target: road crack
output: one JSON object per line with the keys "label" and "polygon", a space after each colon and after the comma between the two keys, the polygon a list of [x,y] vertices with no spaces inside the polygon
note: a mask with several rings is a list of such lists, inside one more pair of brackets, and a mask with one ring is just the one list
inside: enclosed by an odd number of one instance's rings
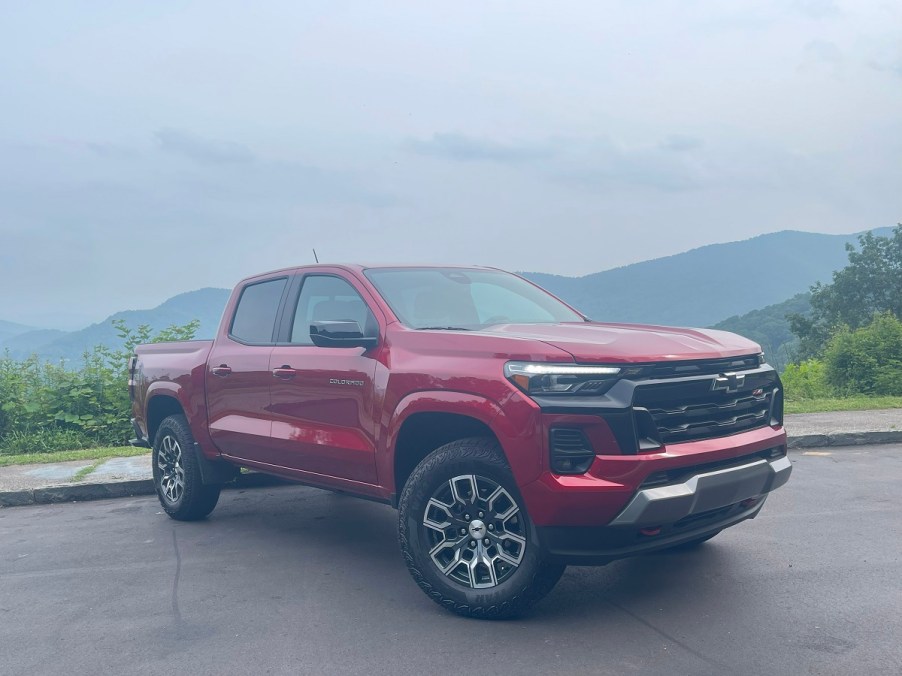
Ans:
{"label": "road crack", "polygon": [[181,568],[181,558],[177,540],[176,530],[172,529],[172,536],[174,551],[176,559],[176,568],[173,581],[171,601],[171,605],[173,616],[178,629],[183,623],[178,601],[178,590]]}
{"label": "road crack", "polygon": [[728,669],[728,667],[698,651],[680,640],[655,626],[635,613],[620,605],[612,601],[608,600],[609,604],[628,615],[654,632],[663,638],[673,643],[704,662],[720,669]]}

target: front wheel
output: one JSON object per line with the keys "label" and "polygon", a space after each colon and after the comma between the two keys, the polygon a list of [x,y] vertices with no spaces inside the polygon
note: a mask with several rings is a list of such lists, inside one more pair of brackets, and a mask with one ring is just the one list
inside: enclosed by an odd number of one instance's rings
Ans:
{"label": "front wheel", "polygon": [[207,485],[203,483],[199,465],[193,448],[194,440],[185,415],[174,415],[166,418],[161,422],[155,437],[152,454],[153,476],[156,491],[162,507],[171,518],[186,521],[199,520],[210,514],[217,504],[220,494],[220,485]]}
{"label": "front wheel", "polygon": [[406,483],[399,502],[400,544],[409,571],[422,590],[437,603],[461,615],[491,619],[509,618],[519,615],[551,590],[564,572],[564,565],[548,561],[542,555],[537,536],[500,448],[493,439],[474,438],[452,442],[436,450],[417,466]]}

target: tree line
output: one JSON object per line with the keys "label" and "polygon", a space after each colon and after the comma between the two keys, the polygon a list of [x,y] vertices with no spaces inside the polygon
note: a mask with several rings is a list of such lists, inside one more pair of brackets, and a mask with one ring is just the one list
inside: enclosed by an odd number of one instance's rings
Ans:
{"label": "tree line", "polygon": [[859,246],[847,245],[849,265],[834,273],[831,283],[816,283],[811,289],[811,312],[805,315],[797,313],[788,315],[791,329],[799,339],[795,363],[788,366],[782,375],[788,397],[807,398],[860,394],[902,396],[902,223],[893,230],[891,237],[875,236],[870,232],[859,236]]}

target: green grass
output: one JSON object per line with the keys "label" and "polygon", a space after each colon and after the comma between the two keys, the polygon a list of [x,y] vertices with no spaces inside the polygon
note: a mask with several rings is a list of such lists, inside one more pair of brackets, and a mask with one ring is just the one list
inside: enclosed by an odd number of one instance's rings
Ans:
{"label": "green grass", "polygon": [[902,396],[870,396],[858,395],[841,398],[825,398],[789,400],[785,404],[785,414],[801,413],[844,411],[902,408]]}
{"label": "green grass", "polygon": [[101,465],[103,461],[102,460],[98,460],[91,465],[83,468],[77,471],[69,480],[71,482],[79,482],[84,479]]}
{"label": "green grass", "polygon": [[101,460],[114,457],[126,457],[142,455],[149,453],[150,449],[125,446],[120,447],[103,447],[78,450],[48,452],[44,453],[8,454],[0,451],[0,466],[48,463],[76,460]]}

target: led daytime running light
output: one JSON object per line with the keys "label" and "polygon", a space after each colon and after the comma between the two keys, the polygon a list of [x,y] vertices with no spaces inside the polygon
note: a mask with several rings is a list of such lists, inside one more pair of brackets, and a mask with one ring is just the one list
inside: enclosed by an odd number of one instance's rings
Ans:
{"label": "led daytime running light", "polygon": [[526,375],[530,376],[539,375],[617,375],[622,370],[618,367],[604,366],[591,366],[564,364],[554,364],[511,362],[505,365],[505,369],[509,375]]}

